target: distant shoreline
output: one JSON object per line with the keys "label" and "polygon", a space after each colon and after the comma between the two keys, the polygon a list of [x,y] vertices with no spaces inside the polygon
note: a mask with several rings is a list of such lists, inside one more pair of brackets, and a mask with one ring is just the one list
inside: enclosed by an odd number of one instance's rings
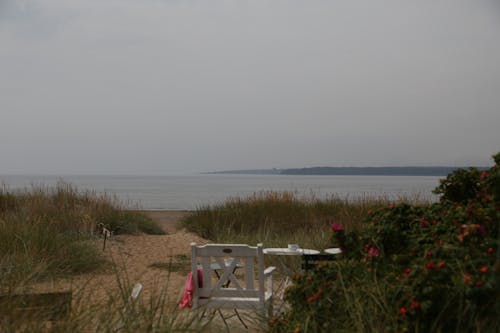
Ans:
{"label": "distant shoreline", "polygon": [[[234,170],[207,172],[202,174],[229,174],[278,175],[342,175],[347,176],[351,175],[362,176],[445,176],[458,169],[466,169],[471,167],[452,167],[446,166],[426,167],[405,166],[407,167],[317,167],[301,168],[279,169],[274,168],[270,169],[240,170]],[[489,167],[474,167],[480,170],[485,170]]]}

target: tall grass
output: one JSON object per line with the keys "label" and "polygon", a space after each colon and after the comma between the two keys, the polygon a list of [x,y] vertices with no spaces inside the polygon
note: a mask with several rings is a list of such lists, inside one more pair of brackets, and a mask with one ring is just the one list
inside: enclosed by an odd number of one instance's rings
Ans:
{"label": "tall grass", "polygon": [[23,279],[30,276],[39,279],[92,271],[99,268],[105,262],[92,240],[95,238],[96,225],[101,223],[116,233],[148,232],[157,234],[163,232],[148,217],[136,212],[129,212],[121,209],[118,203],[108,196],[104,195],[99,196],[93,192],[80,192],[71,185],[61,182],[54,188],[39,186],[15,192],[0,188],[0,287],[7,285],[9,280]]}
{"label": "tall grass", "polygon": [[[0,308],[0,332],[199,332],[211,330],[211,322],[202,317],[202,312],[179,311],[176,301],[169,300],[168,291],[168,277],[161,283],[155,283],[148,296],[142,294],[136,299],[131,298],[132,285],[125,268],[112,262],[111,266],[114,271],[117,288],[110,289],[107,296],[98,302],[88,302],[94,291],[90,286],[93,280],[89,280],[87,284],[72,290],[73,297],[70,314],[55,321],[48,321],[40,312],[32,311],[27,312],[20,316],[16,310],[16,304],[10,304],[8,309]],[[12,288],[15,284],[17,289],[23,289],[22,285],[24,281],[12,282]]]}
{"label": "tall grass", "polygon": [[[364,197],[352,199],[335,196],[325,199],[303,199],[290,192],[259,192],[245,198],[233,198],[220,205],[202,207],[183,219],[183,224],[188,230],[196,233],[205,238],[217,243],[242,243],[255,244],[261,242],[267,247],[282,247],[289,243],[296,243],[305,248],[324,248],[329,246],[330,228],[332,222],[342,223],[347,229],[359,227],[366,217],[369,210],[390,205],[390,200],[385,197]],[[418,198],[401,198],[397,201],[423,201]]]}

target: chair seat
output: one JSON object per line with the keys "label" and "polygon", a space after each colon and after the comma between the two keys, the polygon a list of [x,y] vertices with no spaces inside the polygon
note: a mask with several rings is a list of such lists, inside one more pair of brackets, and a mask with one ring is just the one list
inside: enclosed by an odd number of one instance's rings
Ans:
{"label": "chair seat", "polygon": [[[241,309],[248,308],[258,308],[263,305],[258,297],[251,297],[253,298],[245,297],[212,297],[210,298],[199,298],[199,304],[205,306],[209,308],[222,308],[220,307],[229,308],[237,308]],[[270,293],[266,293],[264,303],[266,303],[271,300],[273,295]]]}

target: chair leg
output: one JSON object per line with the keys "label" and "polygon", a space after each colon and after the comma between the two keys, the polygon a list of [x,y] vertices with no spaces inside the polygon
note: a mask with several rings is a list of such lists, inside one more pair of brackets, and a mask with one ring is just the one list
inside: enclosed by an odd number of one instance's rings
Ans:
{"label": "chair leg", "polygon": [[248,327],[239,314],[239,312],[235,309],[233,309],[235,313],[239,320],[245,328],[246,329],[248,329]]}
{"label": "chair leg", "polygon": [[267,310],[267,314],[268,318],[272,318],[274,314],[273,313],[273,300],[274,302],[273,298],[271,298],[268,303]]}
{"label": "chair leg", "polygon": [[234,317],[232,316],[237,316],[237,317],[243,326],[248,330],[249,328],[245,322],[244,322],[239,313],[237,310],[238,309],[233,309],[234,313],[233,315],[228,315],[230,316],[225,317],[220,309],[215,310],[218,312],[224,323],[228,331],[229,332],[230,332],[228,324],[226,320],[227,319]]}
{"label": "chair leg", "polygon": [[220,309],[217,309],[217,311],[222,319],[226,327],[228,333],[230,332],[229,327],[227,323],[226,319],[223,315]]}

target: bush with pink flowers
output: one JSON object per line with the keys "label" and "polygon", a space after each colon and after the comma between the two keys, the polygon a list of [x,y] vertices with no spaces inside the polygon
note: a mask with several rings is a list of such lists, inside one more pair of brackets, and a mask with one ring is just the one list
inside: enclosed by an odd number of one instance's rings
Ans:
{"label": "bush with pink flowers", "polygon": [[285,298],[291,308],[272,321],[271,331],[334,332],[496,332],[500,323],[500,153],[494,156],[495,164],[491,169],[482,171],[475,168],[457,170],[442,181],[435,192],[441,195],[439,202],[424,206],[417,206],[406,204],[395,204],[369,213],[363,226],[357,229],[346,230],[339,224],[332,224],[332,245],[341,247],[343,251],[341,258],[335,262],[322,265],[314,271],[295,276],[295,283],[287,291]]}

